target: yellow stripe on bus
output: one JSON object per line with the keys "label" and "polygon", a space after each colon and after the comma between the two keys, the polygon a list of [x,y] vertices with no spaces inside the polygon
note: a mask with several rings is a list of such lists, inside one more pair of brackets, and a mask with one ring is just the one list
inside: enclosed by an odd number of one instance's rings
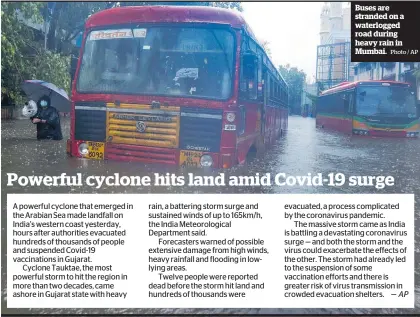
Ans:
{"label": "yellow stripe on bus", "polygon": [[110,136],[117,136],[133,138],[140,139],[148,139],[161,140],[176,141],[176,136],[174,135],[161,134],[153,133],[140,133],[136,131],[117,131],[111,130],[109,133]]}
{"label": "yellow stripe on bus", "polygon": [[171,143],[173,142],[167,141],[150,140],[146,139],[133,139],[122,137],[117,136],[113,136],[112,141],[112,143],[128,144],[155,147],[175,148],[178,146]]}
{"label": "yellow stripe on bus", "polygon": [[[151,127],[148,125],[145,130],[142,134],[149,133],[155,133],[167,135],[172,135],[170,136],[176,137],[177,132],[176,128],[174,129],[163,128],[157,127]],[[109,126],[110,131],[126,131],[137,132],[137,129],[135,125],[120,125],[112,124],[112,122]]]}
{"label": "yellow stripe on bus", "polygon": [[373,127],[368,124],[369,123],[360,122],[356,120],[354,120],[353,123],[353,128],[358,129],[368,129],[378,131],[397,132],[405,131],[410,132],[416,132],[420,130],[420,124],[416,124],[408,128],[387,128]]}

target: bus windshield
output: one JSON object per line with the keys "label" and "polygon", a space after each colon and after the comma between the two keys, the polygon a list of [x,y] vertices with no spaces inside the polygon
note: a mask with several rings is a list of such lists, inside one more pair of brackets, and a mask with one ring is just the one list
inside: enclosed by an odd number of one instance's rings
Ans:
{"label": "bus windshield", "polygon": [[172,26],[143,28],[136,26],[136,28],[99,30],[91,31],[87,37],[76,87],[79,93],[96,93],[135,94],[181,96],[191,96],[215,99],[228,99],[232,93],[234,64],[234,38],[232,33],[226,29],[210,28],[170,27]]}
{"label": "bus windshield", "polygon": [[416,117],[416,108],[414,92],[407,87],[399,86],[394,86],[372,86],[358,87],[356,99],[356,110],[358,115],[369,116],[382,116],[380,115],[389,116],[389,115],[396,116],[402,116],[412,118]]}

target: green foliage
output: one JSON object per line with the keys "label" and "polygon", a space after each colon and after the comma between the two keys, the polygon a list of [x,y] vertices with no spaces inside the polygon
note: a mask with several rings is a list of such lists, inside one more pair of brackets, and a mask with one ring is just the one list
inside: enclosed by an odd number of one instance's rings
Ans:
{"label": "green foliage", "polygon": [[260,43],[262,47],[270,58],[272,57],[271,49],[270,46],[270,42],[265,40],[261,41]]}
{"label": "green foliage", "polygon": [[43,50],[42,42],[36,40],[36,31],[21,23],[17,11],[21,12],[24,18],[30,19],[35,22],[42,22],[42,17],[40,13],[42,8],[42,3],[32,2],[1,3],[1,5],[2,28],[1,33],[2,38],[1,47],[2,61],[1,59],[2,92],[7,93],[15,103],[21,103],[23,95],[20,88],[22,81],[30,79],[37,79],[51,82],[69,92],[70,88],[70,78],[67,70],[69,62],[69,58]]}
{"label": "green foliage", "polygon": [[56,2],[56,4],[52,15],[50,18],[50,25],[48,37],[48,49],[66,54],[70,54],[71,50],[65,49],[70,46],[72,41],[83,29],[85,21],[90,15],[110,7],[115,6],[115,3],[107,2]]}
{"label": "green foliage", "polygon": [[414,71],[414,75],[418,81],[419,80],[420,80],[420,68],[419,68]]}
{"label": "green foliage", "polygon": [[300,109],[302,93],[306,79],[306,75],[303,70],[298,70],[298,68],[292,67],[288,64],[285,66],[279,66],[279,70],[282,75],[285,79],[289,86],[289,106],[293,109]]}
{"label": "green foliage", "polygon": [[35,56],[37,57],[34,61],[32,79],[38,79],[53,83],[59,87],[64,89],[70,96],[70,77],[69,72],[70,56],[63,56],[47,51],[42,51],[42,54]]}
{"label": "green foliage", "polygon": [[307,98],[311,100],[313,102],[311,103],[316,103],[318,98],[318,96],[316,96],[307,92],[306,93]]}

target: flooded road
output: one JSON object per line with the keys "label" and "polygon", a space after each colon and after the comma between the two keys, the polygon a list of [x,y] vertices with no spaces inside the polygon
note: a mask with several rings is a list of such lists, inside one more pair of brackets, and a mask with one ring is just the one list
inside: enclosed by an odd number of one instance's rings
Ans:
{"label": "flooded road", "polygon": [[[5,233],[6,217],[6,206],[5,202],[7,193],[70,193],[229,193],[416,193],[416,228],[420,228],[420,140],[402,139],[376,139],[352,137],[317,129],[313,118],[289,117],[289,133],[263,157],[256,159],[245,166],[238,167],[225,171],[226,175],[251,175],[269,173],[273,175],[281,172],[291,175],[342,173],[348,177],[353,175],[394,176],[395,186],[383,189],[352,187],[344,186],[339,188],[325,187],[250,187],[244,188],[230,187],[138,187],[110,188],[104,187],[97,189],[90,187],[57,188],[37,187],[6,187],[7,182],[6,173],[16,173],[21,176],[34,175],[53,175],[82,173],[86,175],[112,175],[117,172],[121,175],[151,175],[155,173],[176,173],[180,175],[191,171],[183,171],[176,167],[156,166],[148,166],[138,163],[129,163],[72,159],[66,156],[66,140],[69,134],[69,123],[67,118],[63,122],[64,141],[37,141],[35,137],[35,129],[29,121],[2,122],[2,224],[2,249],[6,249]],[[353,309],[342,310],[334,309],[252,309],[242,310],[234,309],[130,310],[100,310],[101,313],[266,313],[397,313],[420,313],[420,232],[416,229],[416,308],[412,310],[388,309],[379,310]],[[5,301],[6,294],[2,295],[2,308],[5,313],[33,313],[37,312],[66,313],[81,313],[81,310],[7,310]],[[201,175],[216,174],[218,171],[194,170],[194,174]],[[2,255],[2,267],[3,283],[5,283],[5,264],[6,258]],[[98,313],[98,310],[84,310],[84,312]]]}

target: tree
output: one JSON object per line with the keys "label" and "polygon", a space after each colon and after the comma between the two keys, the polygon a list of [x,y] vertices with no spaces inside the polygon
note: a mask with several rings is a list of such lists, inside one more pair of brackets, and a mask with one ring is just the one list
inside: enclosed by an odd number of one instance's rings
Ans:
{"label": "tree", "polygon": [[36,2],[1,2],[1,8],[2,28],[1,33],[2,39],[1,52],[2,56],[1,69],[2,84],[1,85],[2,93],[6,93],[15,103],[20,103],[22,98],[20,86],[23,81],[29,79],[38,79],[51,82],[68,91],[70,79],[68,75],[68,67],[69,59],[65,57],[46,51],[37,39],[37,31],[25,25],[19,18],[30,19],[35,22],[41,22],[42,3]]}
{"label": "tree", "polygon": [[262,40],[261,42],[260,40],[260,43],[262,47],[270,58],[272,57],[271,49],[270,46],[270,42],[266,40]]}
{"label": "tree", "polygon": [[420,80],[420,68],[418,68],[414,71],[414,75],[419,82]]}
{"label": "tree", "polygon": [[288,84],[289,88],[289,106],[292,110],[292,112],[300,114],[300,110],[302,98],[302,94],[304,86],[306,79],[306,75],[303,70],[299,70],[295,67],[292,67],[288,64],[284,66],[279,66],[279,70],[282,75],[285,79]]}
{"label": "tree", "polygon": [[102,10],[113,7],[117,4],[113,2],[57,2],[51,15],[43,17],[49,19],[50,25],[48,35],[48,49],[68,54],[70,52],[65,48],[71,44],[70,43],[83,29],[86,19],[91,15]]}

